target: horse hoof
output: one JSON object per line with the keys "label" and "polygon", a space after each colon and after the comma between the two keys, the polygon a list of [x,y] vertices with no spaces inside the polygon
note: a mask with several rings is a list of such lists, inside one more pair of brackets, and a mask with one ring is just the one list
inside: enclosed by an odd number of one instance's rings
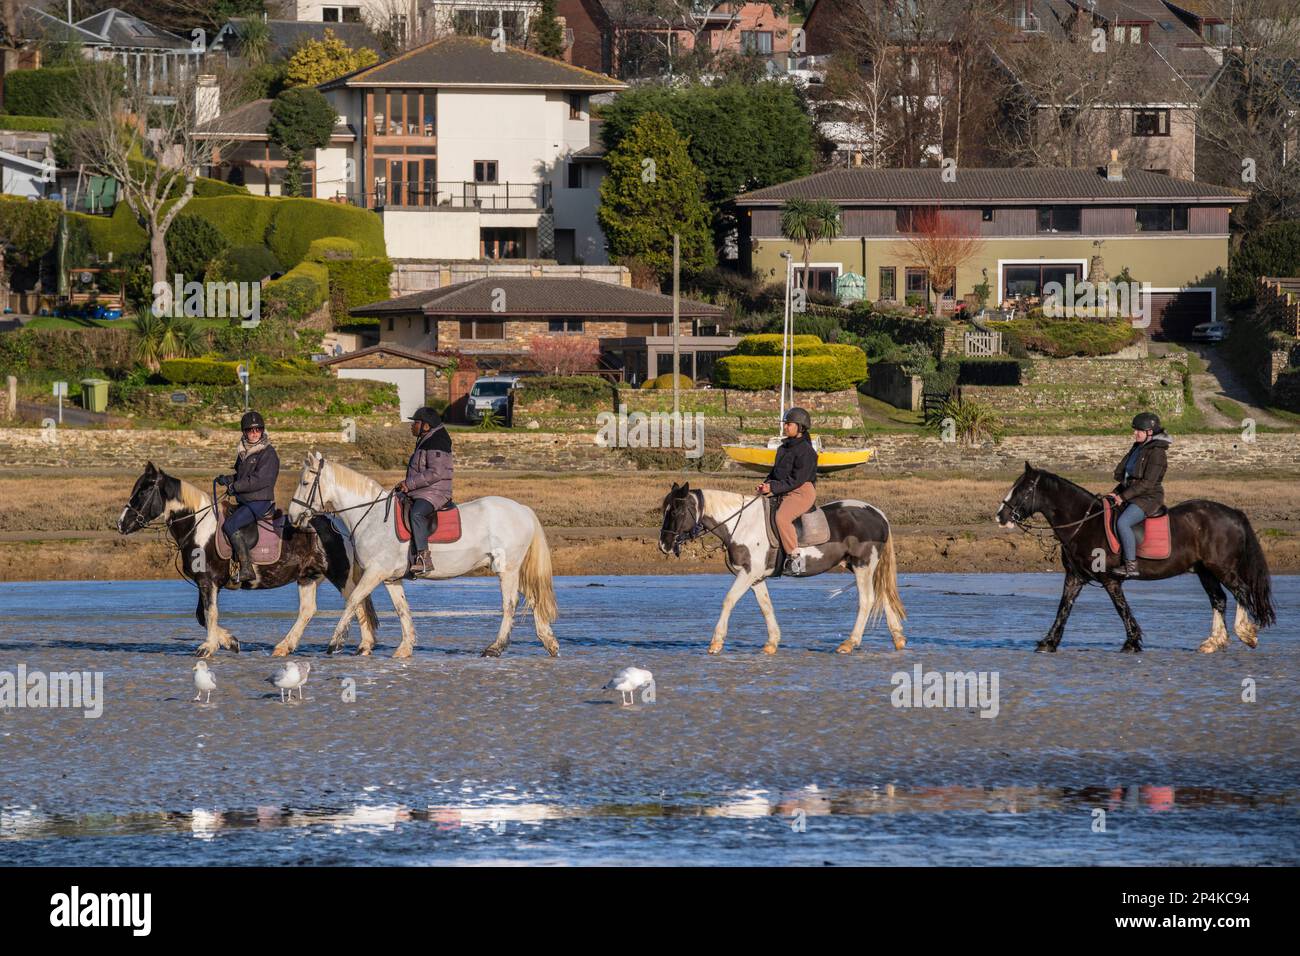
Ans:
{"label": "horse hoof", "polygon": [[272,651],[272,657],[285,657],[289,655],[290,651],[288,648],[278,644]]}
{"label": "horse hoof", "polygon": [[1238,633],[1237,636],[1240,641],[1249,648],[1256,648],[1258,645],[1258,639],[1256,634],[1252,633]]}
{"label": "horse hoof", "polygon": [[1198,652],[1206,654],[1211,654],[1215,652],[1225,645],[1218,643],[1213,638],[1203,641],[1198,647]]}
{"label": "horse hoof", "polygon": [[492,647],[488,647],[481,653],[481,657],[488,658],[501,658],[501,651]]}
{"label": "horse hoof", "polygon": [[358,647],[355,652],[355,656],[371,656],[373,650],[369,647]]}
{"label": "horse hoof", "polygon": [[1122,652],[1127,653],[1140,653],[1143,649],[1140,643],[1126,643],[1122,648]]}
{"label": "horse hoof", "polygon": [[907,643],[905,638],[898,638],[893,641],[894,650],[899,651],[905,649]]}
{"label": "horse hoof", "polygon": [[717,656],[722,653],[723,647],[721,644],[712,644],[707,648],[707,653],[712,656]]}
{"label": "horse hoof", "polygon": [[406,659],[412,657],[412,649],[408,647],[401,647],[399,646],[392,655],[393,659]]}
{"label": "horse hoof", "polygon": [[835,653],[842,654],[850,654],[854,650],[854,646],[850,641],[846,640],[836,647]]}
{"label": "horse hoof", "polygon": [[1046,640],[1040,640],[1036,646],[1036,652],[1041,653],[1055,653],[1057,649],[1056,645]]}
{"label": "horse hoof", "polygon": [[769,656],[774,656],[777,652],[777,645],[765,644],[761,649],[762,653]]}
{"label": "horse hoof", "polygon": [[204,659],[212,659],[215,655],[215,649],[205,646],[199,646],[195,652],[195,656]]}

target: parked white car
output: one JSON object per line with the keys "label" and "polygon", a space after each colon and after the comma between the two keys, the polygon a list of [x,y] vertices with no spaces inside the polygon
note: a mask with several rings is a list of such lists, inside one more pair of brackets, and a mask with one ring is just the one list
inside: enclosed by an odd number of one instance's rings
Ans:
{"label": "parked white car", "polygon": [[1229,328],[1227,324],[1215,321],[1198,324],[1193,328],[1192,335],[1194,340],[1210,342],[1222,342],[1226,336]]}

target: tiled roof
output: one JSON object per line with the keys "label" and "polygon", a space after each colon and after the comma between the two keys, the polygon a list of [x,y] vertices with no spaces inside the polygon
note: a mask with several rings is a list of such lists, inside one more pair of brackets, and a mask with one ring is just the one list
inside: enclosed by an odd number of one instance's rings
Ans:
{"label": "tiled roof", "polygon": [[1108,202],[1126,200],[1243,202],[1247,194],[1236,190],[1173,178],[1153,172],[1126,169],[1120,181],[1110,182],[1099,169],[1041,168],[1012,168],[958,169],[954,182],[943,182],[941,169],[875,169],[857,168],[832,170],[740,195],[734,200],[740,205],[778,204],[790,198],[823,199],[842,202],[881,203],[906,202],[968,204],[984,202]]}
{"label": "tiled roof", "polygon": [[449,366],[454,363],[451,358],[426,351],[418,350],[391,343],[382,343],[325,359],[318,360],[318,365],[325,366],[338,364],[367,355],[382,352],[430,365],[441,367]]}
{"label": "tiled roof", "polygon": [[[420,312],[430,315],[491,315],[514,316],[587,315],[672,316],[672,298],[661,293],[578,277],[490,277],[469,282],[453,284],[436,290],[427,290],[353,309],[352,314],[358,316],[379,316],[398,313]],[[723,315],[725,309],[682,297],[679,312],[684,316]]]}
{"label": "tiled roof", "polygon": [[140,18],[114,7],[112,7],[77,22],[79,28],[103,38],[111,46],[122,48],[144,48],[186,50],[191,49],[191,41],[156,26]]}
{"label": "tiled roof", "polygon": [[625,89],[625,84],[612,78],[533,53],[507,46],[502,52],[494,52],[491,39],[464,36],[446,36],[397,56],[323,84],[321,90],[349,86],[423,86],[531,88],[614,90]]}
{"label": "tiled roof", "polygon": [[[201,138],[208,136],[220,136],[224,138],[259,140],[267,137],[267,127],[271,117],[270,110],[272,99],[257,99],[223,113],[215,119],[199,127],[196,134]],[[332,134],[332,139],[355,139],[357,133],[347,124],[338,124]]]}
{"label": "tiled roof", "polygon": [[[382,52],[382,44],[365,23],[280,20],[267,20],[269,39],[269,52],[275,57],[288,57],[297,47],[310,40],[322,40],[327,29],[351,48],[370,48],[378,53]],[[245,25],[249,22],[247,18],[231,18],[221,30],[222,41],[237,48]]]}
{"label": "tiled roof", "polygon": [[69,39],[84,46],[104,46],[107,42],[103,37],[85,30],[74,24],[69,24],[35,7],[29,6],[24,9],[20,22],[21,35],[28,39],[42,39],[58,42],[67,42]]}

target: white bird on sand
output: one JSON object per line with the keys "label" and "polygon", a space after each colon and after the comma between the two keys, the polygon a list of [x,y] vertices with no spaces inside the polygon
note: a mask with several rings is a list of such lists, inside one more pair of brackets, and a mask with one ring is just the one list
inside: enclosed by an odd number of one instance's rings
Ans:
{"label": "white bird on sand", "polygon": [[295,688],[299,690],[299,699],[302,699],[302,688],[306,683],[311,667],[310,662],[300,662],[290,661],[280,666],[266,682],[270,683],[280,689],[282,702],[285,700],[285,691],[289,690],[289,699],[292,699],[292,693]]}
{"label": "white bird on sand", "polygon": [[649,687],[649,698],[643,696],[643,700],[654,701],[654,678],[650,671],[635,667],[629,667],[618,672],[613,679],[606,684],[603,688],[620,691],[623,705],[629,705],[635,702],[635,692],[643,688]]}
{"label": "white bird on sand", "polygon": [[195,687],[198,692],[193,700],[197,701],[206,693],[205,703],[210,703],[210,693],[217,688],[215,677],[211,672],[208,663],[204,660],[199,660],[193,667],[194,672],[193,679]]}

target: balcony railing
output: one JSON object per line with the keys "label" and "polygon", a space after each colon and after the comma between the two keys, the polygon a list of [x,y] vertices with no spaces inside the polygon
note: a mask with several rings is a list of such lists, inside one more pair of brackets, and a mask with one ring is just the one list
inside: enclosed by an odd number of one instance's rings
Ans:
{"label": "balcony railing", "polygon": [[450,209],[475,209],[485,211],[519,211],[544,210],[551,205],[551,186],[549,182],[527,183],[479,183],[464,181],[412,181],[390,182],[377,179],[373,192],[366,197],[371,208],[383,208],[387,206]]}

